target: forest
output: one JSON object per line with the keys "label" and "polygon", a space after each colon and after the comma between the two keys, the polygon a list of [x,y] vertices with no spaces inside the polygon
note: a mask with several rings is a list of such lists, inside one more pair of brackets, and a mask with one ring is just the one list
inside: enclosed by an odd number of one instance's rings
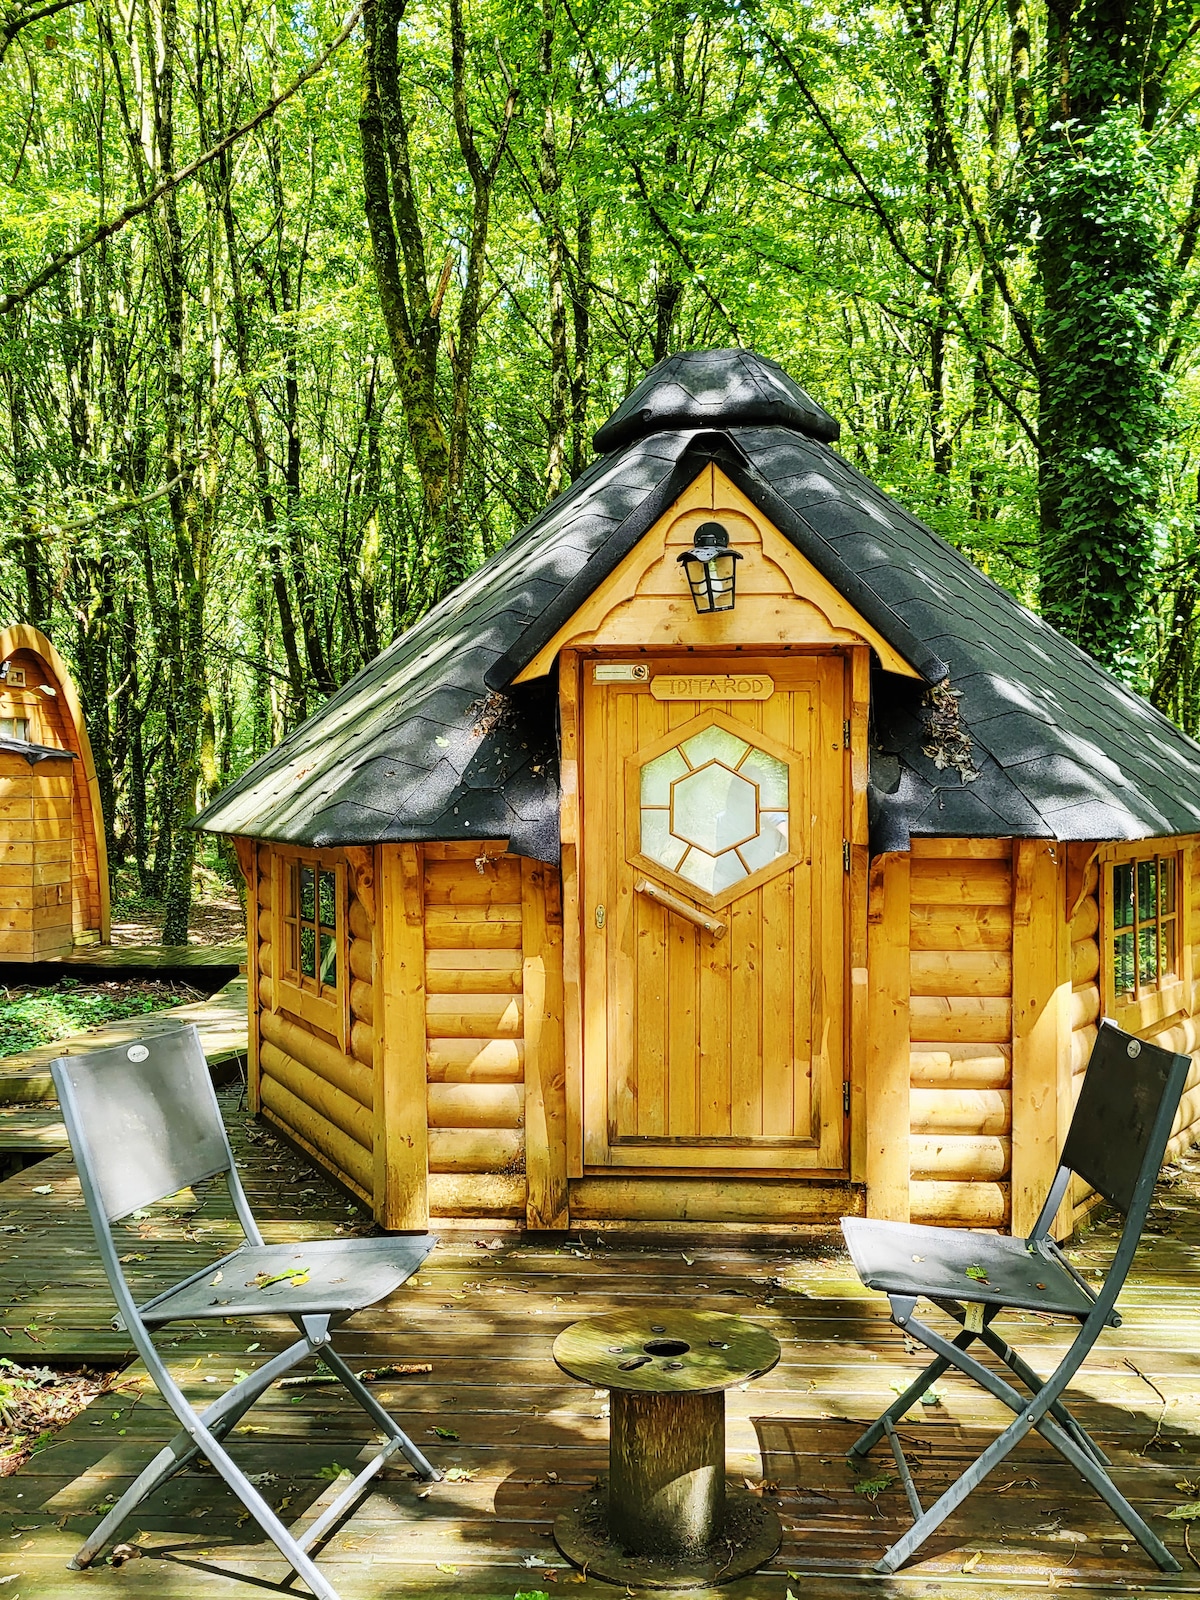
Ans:
{"label": "forest", "polygon": [[166,906],[165,941],[186,937],[199,805],[270,747],[517,530],[592,460],[591,434],[655,360],[680,349],[744,345],[779,361],[842,422],[842,452],[1002,583],[1195,735],[1200,728],[1200,324],[1200,21],[1190,0],[896,0],[837,10],[825,0],[532,0],[358,0],[349,13],[307,0],[14,0],[0,11],[0,595],[4,617],[45,629],[77,672],[97,763],[111,860]]}

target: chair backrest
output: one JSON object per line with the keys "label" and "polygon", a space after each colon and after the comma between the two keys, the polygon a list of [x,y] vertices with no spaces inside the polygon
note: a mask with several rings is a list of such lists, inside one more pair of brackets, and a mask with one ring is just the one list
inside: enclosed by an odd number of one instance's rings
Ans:
{"label": "chair backrest", "polygon": [[1145,1217],[1190,1067],[1190,1058],[1128,1035],[1108,1020],[1102,1019],[1061,1156],[1061,1164],[1077,1174],[1128,1217],[1135,1212]]}
{"label": "chair backrest", "polygon": [[197,1029],[193,1026],[80,1055],[57,1058],[51,1068],[86,1198],[96,1204],[110,1222],[200,1181],[233,1170],[232,1155]]}

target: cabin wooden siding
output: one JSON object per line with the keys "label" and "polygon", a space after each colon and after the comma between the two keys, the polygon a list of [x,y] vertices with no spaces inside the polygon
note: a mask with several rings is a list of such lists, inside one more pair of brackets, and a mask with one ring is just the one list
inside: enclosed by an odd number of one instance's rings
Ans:
{"label": "cabin wooden siding", "polygon": [[524,1217],[527,1201],[525,1105],[525,1012],[523,950],[522,862],[507,854],[504,840],[424,845],[422,873],[425,985],[425,1051],[428,1116],[429,1209],[431,1215]]}
{"label": "cabin wooden siding", "polygon": [[73,946],[72,903],[72,762],[48,759],[31,766],[22,755],[2,751],[0,755],[0,957],[10,960],[50,959],[68,952]]}
{"label": "cabin wooden siding", "polygon": [[346,861],[346,852],[320,852],[322,862],[342,867],[344,931],[338,958],[346,964],[339,989],[344,1005],[343,1024],[336,1032],[317,1026],[290,997],[288,987],[279,981],[282,971],[280,932],[284,869],[293,852],[270,846],[258,847],[253,891],[257,914],[257,937],[252,970],[257,973],[257,1016],[252,1004],[251,1105],[369,1205],[375,1201],[373,925],[355,889],[355,875]]}
{"label": "cabin wooden siding", "polygon": [[[109,886],[99,789],[79,700],[65,663],[42,634],[23,624],[0,630],[0,658],[9,662],[9,677],[0,684],[0,717],[26,720],[29,742],[71,752],[74,759],[28,764],[20,755],[5,759],[0,804],[0,874],[4,874],[0,926],[5,957],[16,960],[51,959],[78,945],[109,939]],[[14,668],[24,673],[24,684],[13,683]],[[31,873],[21,889],[18,880]]]}
{"label": "cabin wooden siding", "polygon": [[913,1221],[1003,1227],[1009,1219],[1012,1124],[1013,953],[1012,944],[1013,857],[1011,840],[913,840],[909,868],[909,1135],[910,1216]]}

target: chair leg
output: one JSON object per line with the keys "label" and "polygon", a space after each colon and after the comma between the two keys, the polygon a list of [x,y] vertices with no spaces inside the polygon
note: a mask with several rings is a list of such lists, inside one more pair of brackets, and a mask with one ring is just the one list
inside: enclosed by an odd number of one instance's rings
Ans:
{"label": "chair leg", "polygon": [[[68,1565],[71,1570],[85,1570],[109,1544],[135,1508],[201,1453],[189,1423],[198,1416],[188,1407],[189,1415],[174,1414],[183,1427],[143,1470],[90,1535]],[[198,1417],[215,1438],[224,1438],[251,1407],[278,1378],[314,1352],[310,1342],[298,1340],[220,1397]],[[155,1381],[167,1373],[161,1357],[156,1363],[146,1360]]]}
{"label": "chair leg", "polygon": [[[949,1359],[938,1355],[918,1376],[904,1393],[888,1407],[850,1448],[848,1455],[865,1456],[884,1435],[889,1425],[898,1421],[953,1364]],[[954,1339],[954,1349],[965,1349],[978,1336],[965,1330]],[[897,1321],[893,1307],[893,1321],[899,1326],[906,1329],[906,1323]]]}
{"label": "chair leg", "polygon": [[923,1369],[921,1373],[896,1401],[890,1404],[850,1448],[848,1454],[865,1457],[884,1435],[890,1425],[894,1425],[948,1369],[951,1364],[946,1358],[939,1357]]}
{"label": "chair leg", "polygon": [[[991,1329],[985,1329],[981,1337],[983,1341],[1035,1395],[1042,1389],[1043,1381],[1014,1350]],[[1060,1399],[1049,1406],[1050,1414],[1100,1466],[1108,1468],[1112,1463]]]}
{"label": "chair leg", "polygon": [[1116,1487],[1101,1465],[1049,1412],[1049,1404],[1036,1395],[1027,1403],[1019,1392],[964,1351],[913,1318],[907,1328],[931,1350],[942,1356],[1015,1412],[1014,1420],[888,1551],[874,1569],[887,1575],[897,1570],[1028,1433],[1036,1429],[1089,1483],[1163,1571],[1180,1572],[1180,1565]]}
{"label": "chair leg", "polygon": [[394,1440],[423,1481],[438,1481],[442,1475],[427,1459],[417,1445],[411,1441],[388,1411],[383,1407],[331,1346],[326,1346],[322,1352],[322,1359],[335,1372],[346,1389],[358,1402],[364,1411]]}
{"label": "chair leg", "polygon": [[332,1587],[287,1528],[246,1477],[220,1442],[197,1418],[194,1438],[206,1457],[269,1539],[273,1542],[298,1576],[307,1583],[318,1600],[340,1600],[337,1591]]}
{"label": "chair leg", "polygon": [[199,1453],[186,1432],[179,1432],[151,1461],[92,1532],[68,1564],[69,1570],[83,1570],[89,1567],[100,1553],[114,1540],[120,1528],[140,1503],[178,1472]]}

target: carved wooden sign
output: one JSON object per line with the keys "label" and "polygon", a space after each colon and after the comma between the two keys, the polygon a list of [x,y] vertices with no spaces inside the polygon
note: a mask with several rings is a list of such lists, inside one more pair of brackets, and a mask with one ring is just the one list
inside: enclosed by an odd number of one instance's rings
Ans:
{"label": "carved wooden sign", "polygon": [[760,701],[768,699],[774,693],[775,685],[772,677],[760,672],[675,675],[671,674],[657,674],[650,680],[650,688],[653,698],[665,701],[683,700],[694,701],[708,700],[729,701],[733,700]]}

